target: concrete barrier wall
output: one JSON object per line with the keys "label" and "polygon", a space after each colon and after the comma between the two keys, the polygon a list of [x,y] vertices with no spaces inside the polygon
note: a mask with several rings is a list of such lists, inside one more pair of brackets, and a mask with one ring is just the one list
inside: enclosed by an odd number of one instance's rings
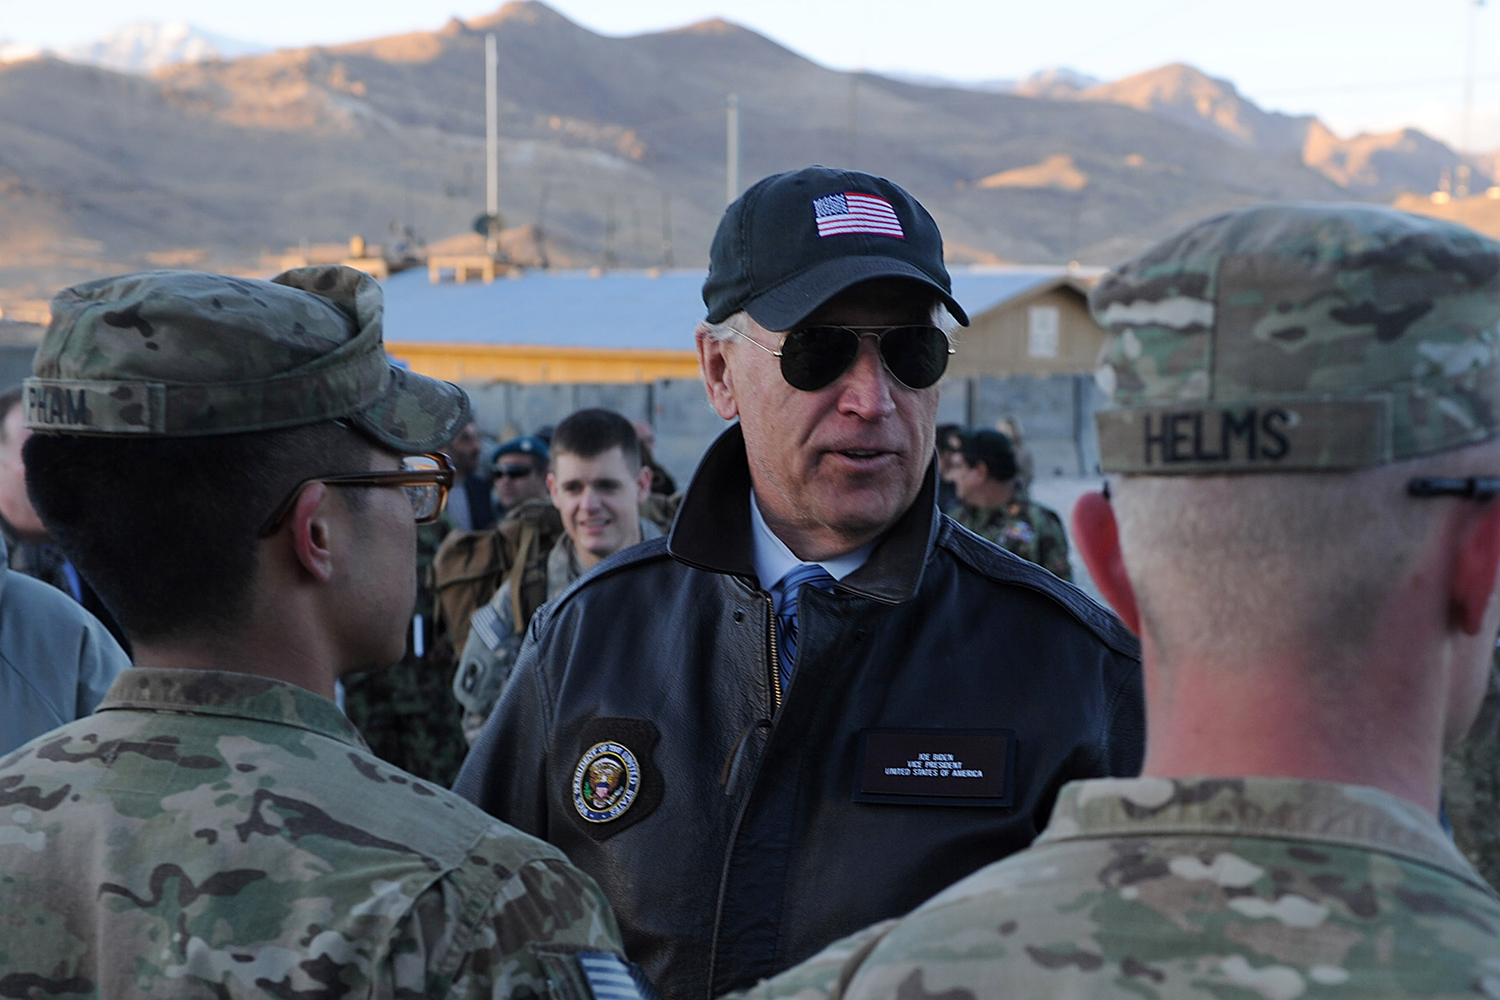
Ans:
{"label": "concrete barrier wall", "polygon": [[[710,408],[702,382],[696,379],[674,379],[645,384],[556,384],[468,383],[464,387],[469,391],[480,427],[488,435],[500,439],[555,424],[576,409],[593,405],[614,409],[631,418],[650,421],[656,433],[656,459],[672,473],[679,486],[685,486],[707,446],[728,425]],[[942,383],[937,422],[991,427],[1008,415],[1019,420],[1039,478],[1065,478],[1096,474],[1099,454],[1092,414],[1103,405],[1103,397],[1090,375],[945,378]]]}

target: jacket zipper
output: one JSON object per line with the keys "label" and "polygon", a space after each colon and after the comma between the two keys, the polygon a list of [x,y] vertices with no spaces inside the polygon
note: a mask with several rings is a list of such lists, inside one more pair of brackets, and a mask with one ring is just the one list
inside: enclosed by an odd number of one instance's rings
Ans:
{"label": "jacket zipper", "polygon": [[765,596],[769,613],[770,655],[770,665],[771,683],[773,694],[773,711],[779,709],[783,695],[780,678],[776,615],[772,596],[768,592]]}

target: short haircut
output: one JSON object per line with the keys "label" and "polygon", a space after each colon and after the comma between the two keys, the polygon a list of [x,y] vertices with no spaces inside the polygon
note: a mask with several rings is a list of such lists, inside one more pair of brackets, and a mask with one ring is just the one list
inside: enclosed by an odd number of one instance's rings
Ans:
{"label": "short haircut", "polygon": [[628,466],[638,469],[642,463],[641,447],[638,436],[629,420],[617,412],[601,408],[590,408],[573,412],[556,426],[551,443],[552,456],[562,453],[572,454],[582,458],[593,458],[618,446],[621,450]]}
{"label": "short haircut", "polygon": [[[39,433],[31,435],[24,448],[30,498],[48,531],[134,641],[152,641],[235,627],[247,617],[258,560],[259,529],[272,509],[304,478],[367,470],[376,445],[341,423],[324,422],[288,430],[186,438],[118,438]],[[342,488],[336,492],[352,507],[362,506],[364,491]]]}
{"label": "short haircut", "polygon": [[962,433],[960,453],[967,464],[972,467],[982,462],[986,465],[988,478],[1001,482],[1013,480],[1018,472],[1014,450],[1010,439],[998,430],[978,429]]}
{"label": "short haircut", "polygon": [[955,435],[961,436],[963,431],[962,425],[954,423],[948,423],[937,425],[935,438],[939,449],[945,449],[947,442],[951,440]]}
{"label": "short haircut", "polygon": [[1112,476],[1109,483],[1124,561],[1146,631],[1165,665],[1180,660],[1222,664],[1225,669],[1251,664],[1275,651],[1296,648],[1312,652],[1326,678],[1341,683],[1357,673],[1382,605],[1400,592],[1404,577],[1452,507],[1407,496],[1406,483],[1411,477],[1483,475],[1493,471],[1500,449],[1495,441],[1412,460],[1358,470],[1204,476]]}

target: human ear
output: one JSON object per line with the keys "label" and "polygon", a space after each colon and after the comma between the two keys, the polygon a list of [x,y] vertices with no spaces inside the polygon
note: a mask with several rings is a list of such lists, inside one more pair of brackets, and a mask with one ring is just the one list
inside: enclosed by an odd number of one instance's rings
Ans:
{"label": "human ear", "polygon": [[1127,627],[1137,635],[1141,634],[1138,604],[1126,572],[1119,544],[1118,527],[1111,505],[1102,493],[1092,491],[1080,497],[1072,512],[1071,524],[1074,541],[1096,586]]}
{"label": "human ear", "polygon": [[560,508],[559,499],[557,492],[557,481],[554,473],[548,472],[545,477],[545,485],[549,496],[554,505]]}
{"label": "human ear", "polygon": [[636,483],[638,493],[637,502],[642,503],[646,501],[650,494],[650,489],[653,477],[651,467],[643,465],[638,474]]}
{"label": "human ear", "polygon": [[301,492],[289,517],[289,527],[295,553],[300,564],[317,582],[328,582],[332,577],[334,563],[330,527],[322,505],[331,490],[324,483],[312,483]]}
{"label": "human ear", "polygon": [[1500,569],[1500,502],[1490,502],[1476,519],[1469,523],[1460,536],[1450,587],[1450,611],[1454,625],[1469,635],[1476,635],[1484,626],[1484,620],[1496,583],[1497,573]]}
{"label": "human ear", "polygon": [[722,419],[729,420],[737,416],[738,412],[723,342],[711,336],[705,324],[699,324],[694,334],[701,367],[711,405]]}

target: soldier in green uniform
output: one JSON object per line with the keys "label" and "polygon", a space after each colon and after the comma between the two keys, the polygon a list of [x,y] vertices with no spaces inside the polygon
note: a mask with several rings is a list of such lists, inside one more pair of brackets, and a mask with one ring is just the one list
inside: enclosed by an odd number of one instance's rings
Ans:
{"label": "soldier in green uniform", "polygon": [[1060,518],[1054,511],[1021,495],[1017,487],[1017,464],[1014,450],[1007,436],[995,430],[979,429],[965,432],[960,436],[960,447],[953,459],[953,479],[960,505],[951,515],[960,525],[1019,556],[1044,567],[1061,579],[1071,581],[1067,536]]}
{"label": "soldier in green uniform", "polygon": [[1437,822],[1443,755],[1473,722],[1485,698],[1500,611],[1500,245],[1460,226],[1371,206],[1305,204],[1248,208],[1204,221],[1124,264],[1093,289],[1091,308],[1108,333],[1099,376],[1115,406],[1098,414],[1100,452],[1111,490],[1082,497],[1073,516],[1074,537],[1100,590],[1143,640],[1149,734],[1142,778],[1069,783],[1036,845],[955,884],[904,917],[870,928],[751,991],[755,997],[1128,997],[1137,998],[1500,997],[1500,902]]}
{"label": "soldier in green uniform", "polygon": [[438,517],[453,468],[436,451],[468,417],[462,390],[391,366],[382,346],[382,293],[372,278],[345,267],[291,270],[270,282],[182,272],[152,272],[91,282],[61,292],[26,388],[27,464],[35,506],[58,545],[90,578],[135,643],[137,668],[122,673],[95,714],[35,739],[0,760],[0,994],[57,997],[580,997],[608,982],[631,992],[614,919],[597,886],[554,849],[497,822],[458,798],[375,758],[332,700],[336,679],[400,659],[415,592],[416,523]]}

